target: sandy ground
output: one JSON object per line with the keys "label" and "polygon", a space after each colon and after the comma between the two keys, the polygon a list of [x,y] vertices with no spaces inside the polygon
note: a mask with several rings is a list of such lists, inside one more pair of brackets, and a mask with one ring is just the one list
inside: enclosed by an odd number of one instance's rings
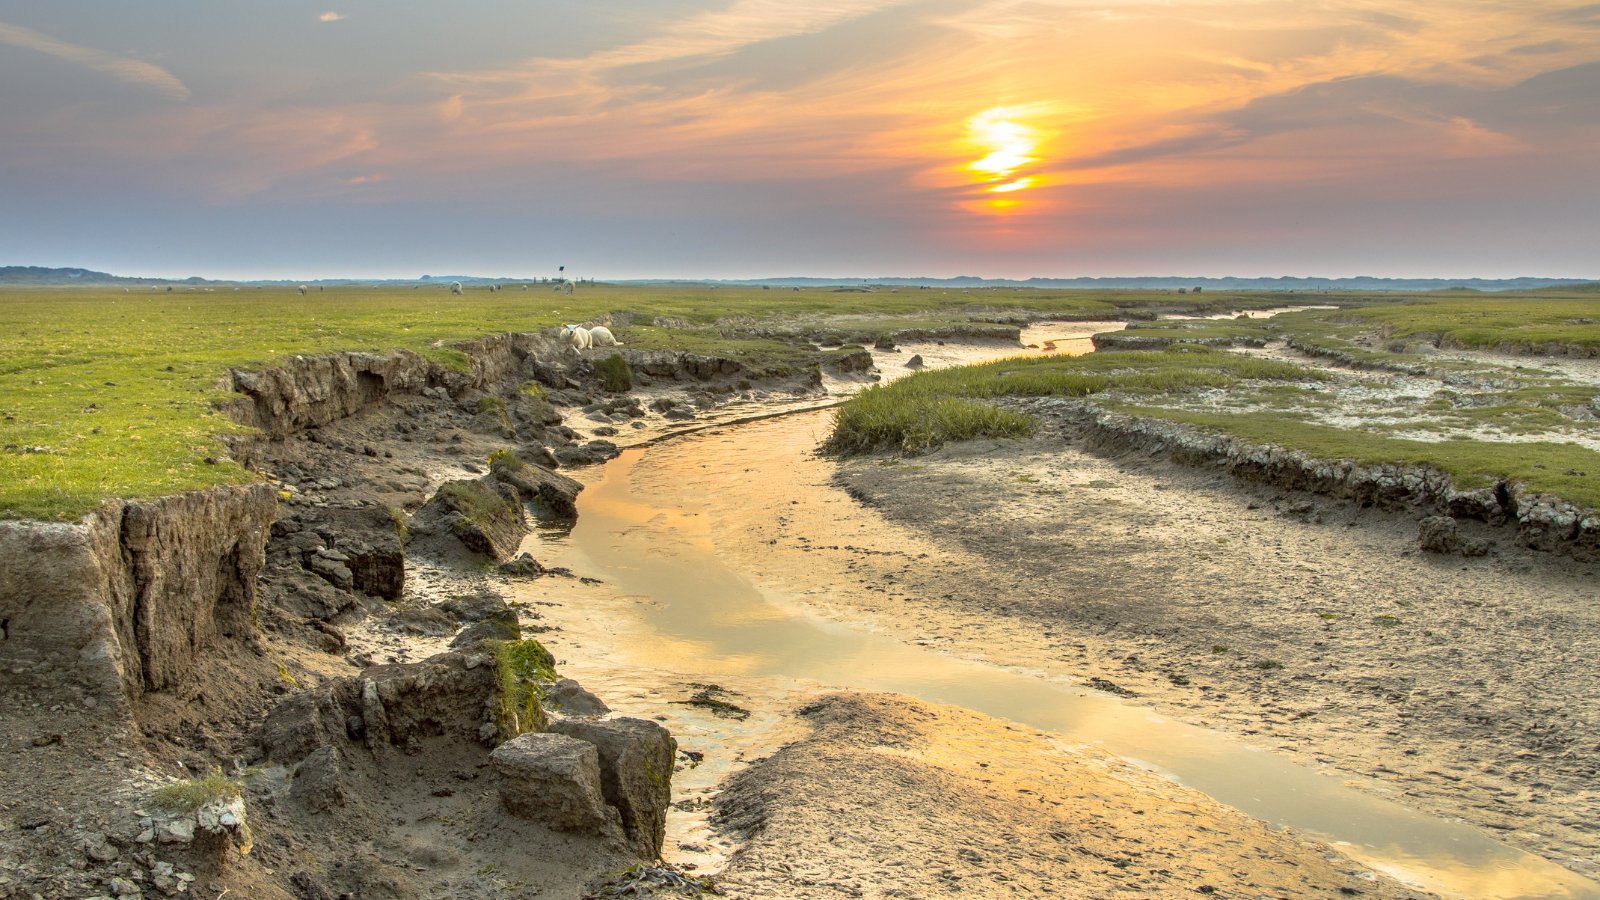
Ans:
{"label": "sandy ground", "polygon": [[855,496],[942,549],[927,560],[863,557],[854,561],[868,579],[892,579],[893,591],[848,593],[840,599],[881,620],[905,617],[906,602],[915,602],[916,631],[926,640],[1002,662],[1101,679],[1168,713],[1354,774],[1373,789],[1404,796],[1406,804],[1494,829],[1504,840],[1583,873],[1600,870],[1600,792],[1597,787],[1600,675],[1591,663],[1600,651],[1600,610],[1594,602],[1595,567],[1516,549],[1499,533],[1495,551],[1482,560],[1422,555],[1415,550],[1416,518],[1241,485],[1222,473],[1181,467],[1140,455],[1106,460],[1075,447],[1070,435],[1049,431],[1030,441],[959,445],[915,460],[863,459],[842,466],[837,479]]}
{"label": "sandy ground", "polygon": [[1417,896],[1386,879],[1374,879],[1342,857],[1317,850],[1157,776],[1100,753],[1060,747],[1047,736],[950,707],[937,707],[889,694],[829,694],[800,711],[812,733],[737,774],[717,800],[715,821],[748,839],[718,880],[726,895],[743,898],[834,898],[1195,896],[1260,897]]}

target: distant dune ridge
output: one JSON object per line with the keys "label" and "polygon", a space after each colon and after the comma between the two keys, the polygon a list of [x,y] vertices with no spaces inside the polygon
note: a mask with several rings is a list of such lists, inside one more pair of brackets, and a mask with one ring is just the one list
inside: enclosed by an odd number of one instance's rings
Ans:
{"label": "distant dune ridge", "polygon": [[[1426,291],[1458,288],[1486,291],[1530,290],[1561,285],[1600,285],[1600,281],[1578,278],[1524,277],[1502,279],[1392,278],[1365,276],[1329,278],[1294,276],[1264,277],[1211,277],[1151,276],[1000,279],[965,276],[946,278],[893,276],[879,277],[803,277],[746,279],[614,279],[611,284],[654,284],[675,283],[786,287],[931,287],[964,289],[989,287],[1066,289],[1163,290],[1200,287],[1213,290],[1257,290]],[[357,278],[228,280],[197,277],[161,278],[120,276],[88,269],[23,266],[0,266],[0,285],[14,286],[216,284],[268,285],[273,284],[395,284],[460,282],[470,284],[537,281],[532,277],[447,276],[424,275],[414,279],[361,279]]]}

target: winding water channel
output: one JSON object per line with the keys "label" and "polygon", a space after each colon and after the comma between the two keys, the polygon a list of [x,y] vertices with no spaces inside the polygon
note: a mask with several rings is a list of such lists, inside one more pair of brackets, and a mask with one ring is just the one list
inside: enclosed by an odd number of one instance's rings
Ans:
{"label": "winding water channel", "polygon": [[[706,753],[706,764],[680,774],[675,794],[692,801],[674,817],[672,837],[703,867],[716,864],[718,851],[695,801],[744,759],[771,750],[790,736],[782,713],[802,697],[830,688],[890,691],[963,707],[1051,733],[1070,744],[1095,746],[1192,787],[1264,821],[1326,841],[1370,867],[1447,896],[1482,898],[1600,897],[1600,886],[1538,857],[1512,848],[1467,825],[1421,814],[1330,775],[1068,680],[1069,673],[1021,670],[961,657],[913,642],[916,622],[908,620],[902,633],[818,614],[818,598],[863,589],[857,577],[823,554],[763,553],[773,520],[818,545],[846,540],[863,549],[915,557],[925,540],[862,509],[829,481],[830,465],[811,454],[829,426],[830,413],[813,411],[692,434],[629,451],[592,474],[572,533],[534,537],[536,556],[600,583],[544,578],[524,597],[560,630],[546,636],[570,674],[625,712],[666,718],[684,747]],[[662,701],[683,695],[685,685],[712,682],[738,692],[755,714],[741,723]]]}

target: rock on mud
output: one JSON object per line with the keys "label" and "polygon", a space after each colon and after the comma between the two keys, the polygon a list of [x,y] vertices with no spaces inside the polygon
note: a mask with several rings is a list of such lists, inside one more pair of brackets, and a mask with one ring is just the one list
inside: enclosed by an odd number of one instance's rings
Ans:
{"label": "rock on mud", "polygon": [[452,534],[468,551],[496,559],[506,559],[514,554],[528,529],[517,491],[489,475],[479,479],[450,481],[442,485],[432,499],[416,515],[416,534]]}
{"label": "rock on mud", "polygon": [[483,653],[450,652],[419,663],[375,666],[356,676],[330,679],[314,689],[291,697],[271,711],[257,733],[255,742],[269,759],[288,765],[307,759],[324,747],[352,749],[358,745],[377,752],[390,748],[408,749],[418,741],[446,739],[468,744],[478,742],[496,686],[493,660]]}
{"label": "rock on mud", "polygon": [[618,810],[623,828],[632,847],[642,858],[657,859],[660,855],[665,833],[665,816],[670,805],[671,779],[677,744],[667,729],[654,722],[631,717],[599,721],[568,719],[551,722],[550,731],[591,743],[598,752],[605,800]]}
{"label": "rock on mud", "polygon": [[511,814],[559,830],[587,834],[616,833],[620,828],[617,811],[606,804],[603,793],[599,757],[596,745],[560,734],[533,733],[522,735],[503,744],[491,754],[491,761],[499,781],[499,792],[503,804]]}
{"label": "rock on mud", "polygon": [[610,712],[609,707],[596,695],[585,689],[575,679],[563,678],[556,682],[547,692],[547,705],[564,715],[593,717],[605,715]]}
{"label": "rock on mud", "polygon": [[577,518],[576,497],[583,488],[581,482],[537,465],[531,465],[515,454],[507,453],[496,457],[491,465],[491,473],[495,479],[513,489],[521,500],[546,509],[554,516],[564,518]]}
{"label": "rock on mud", "polygon": [[1421,520],[1419,527],[1418,545],[1422,551],[1445,554],[1453,553],[1461,546],[1456,519],[1448,516],[1430,516]]}

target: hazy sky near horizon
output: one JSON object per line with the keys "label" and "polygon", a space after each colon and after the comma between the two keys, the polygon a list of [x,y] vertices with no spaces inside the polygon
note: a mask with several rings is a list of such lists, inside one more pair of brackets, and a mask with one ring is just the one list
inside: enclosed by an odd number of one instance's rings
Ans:
{"label": "hazy sky near horizon", "polygon": [[719,277],[794,275],[1181,275],[1600,276],[1600,4],[1543,0],[1125,0],[633,0],[462,0],[448,5],[339,0],[233,3],[0,2],[0,264],[82,266],[127,274],[294,278],[439,274],[536,275]]}

